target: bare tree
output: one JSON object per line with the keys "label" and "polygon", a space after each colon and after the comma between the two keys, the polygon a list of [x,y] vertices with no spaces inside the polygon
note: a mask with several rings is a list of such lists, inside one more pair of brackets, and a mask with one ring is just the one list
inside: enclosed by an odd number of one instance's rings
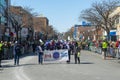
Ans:
{"label": "bare tree", "polygon": [[120,2],[117,0],[104,0],[101,2],[94,2],[91,7],[92,8],[89,8],[83,11],[82,12],[80,16],[80,20],[81,18],[90,22],[97,27],[101,27],[103,29],[107,32],[108,38],[109,39],[110,30],[113,26],[114,22],[114,19],[110,19],[110,17],[109,17],[111,13],[113,10],[114,9],[118,6]]}
{"label": "bare tree", "polygon": [[[5,15],[4,16],[7,20],[12,26],[13,29],[14,27],[17,37],[17,41],[18,39],[18,31],[20,31],[21,27],[25,24],[22,22],[23,16],[22,14],[24,13],[21,13],[21,11],[28,14],[30,16],[28,18],[30,19],[26,22],[27,24],[26,25],[30,27],[32,29],[33,22],[32,19],[32,15],[29,10],[25,10],[21,7],[18,7],[22,10],[18,12],[20,13],[15,13],[12,11],[12,7],[15,7],[13,6],[6,8],[5,7],[1,5],[2,7],[3,12],[4,10],[4,14],[1,15]],[[9,25],[8,23],[7,25]],[[20,18],[22,19],[19,19]]]}
{"label": "bare tree", "polygon": [[18,30],[19,30],[21,25],[23,24],[19,23],[18,19],[16,19],[16,16],[9,10],[10,8],[9,7],[5,8],[2,4],[1,7],[4,12],[2,15],[7,19],[7,25],[10,25],[8,23],[10,22],[12,26],[15,30],[15,31],[17,34],[17,41],[18,39]]}
{"label": "bare tree", "polygon": [[57,34],[57,30],[55,30],[55,28],[51,25],[52,26],[48,26],[47,29],[47,34],[48,38],[52,38],[52,37],[56,38]]}
{"label": "bare tree", "polygon": [[34,12],[34,9],[27,6],[23,8],[25,9],[23,10],[25,10],[31,14],[32,16],[36,16],[40,15],[36,12]]}
{"label": "bare tree", "polygon": [[73,29],[70,29],[65,33],[64,38],[65,39],[67,40],[68,38],[69,35],[71,39],[72,37],[73,39],[73,33],[75,33],[71,30]]}

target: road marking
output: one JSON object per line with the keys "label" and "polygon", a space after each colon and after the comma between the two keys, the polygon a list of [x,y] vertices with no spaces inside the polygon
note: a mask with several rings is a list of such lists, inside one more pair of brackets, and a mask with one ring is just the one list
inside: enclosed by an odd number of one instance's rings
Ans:
{"label": "road marking", "polygon": [[[24,72],[23,66],[21,67],[17,66],[19,67],[16,67],[14,71],[14,75],[16,76],[16,80],[31,80]],[[27,59],[25,58],[24,60],[23,58],[24,64],[28,62],[29,60],[33,58],[34,57],[30,58],[32,57],[27,57]],[[21,62],[22,62],[22,61],[21,60]]]}
{"label": "road marking", "polygon": [[98,80],[102,79],[100,77],[96,77],[97,80]]}
{"label": "road marking", "polygon": [[23,70],[23,67],[18,67],[14,70],[16,71],[14,72],[17,79],[18,80],[30,80],[32,79],[28,78],[27,74],[26,76]]}

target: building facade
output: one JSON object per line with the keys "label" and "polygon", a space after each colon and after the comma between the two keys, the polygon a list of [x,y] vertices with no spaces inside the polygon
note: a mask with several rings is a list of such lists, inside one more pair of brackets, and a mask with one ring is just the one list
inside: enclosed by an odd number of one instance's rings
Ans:
{"label": "building facade", "polygon": [[[11,6],[10,8],[10,12],[13,14],[15,15],[13,15],[18,24],[19,25],[21,26],[19,26],[15,29],[19,29],[15,32],[19,32],[17,33],[18,35],[17,34],[18,38],[20,38],[24,40],[28,39],[26,38],[33,39],[33,32],[34,34],[33,25],[33,21],[32,14],[29,14],[31,13],[19,6]],[[24,34],[21,33],[23,30]]]}
{"label": "building facade", "polygon": [[42,32],[46,33],[47,32],[47,28],[49,24],[49,22],[47,18],[45,17],[41,17],[37,16],[39,17],[33,17],[33,24],[35,32]]}
{"label": "building facade", "polygon": [[9,11],[10,1],[11,0],[0,0],[0,40],[4,40],[4,36],[5,32],[4,34],[6,27],[9,27],[8,23],[9,23],[7,18],[4,16],[8,15],[4,13],[7,11],[8,12]]}
{"label": "building facade", "polygon": [[114,20],[114,25],[113,26],[114,30],[111,30],[111,34],[116,36],[118,41],[119,39],[120,41],[120,6],[116,8],[115,8],[112,13],[111,13],[109,17]]}
{"label": "building facade", "polygon": [[17,14],[18,15],[22,17],[21,20],[22,18],[22,23],[23,27],[29,27],[33,26],[33,21],[32,14],[29,14],[31,13],[19,6],[11,6],[10,9],[11,13]]}
{"label": "building facade", "polygon": [[47,36],[48,33],[49,21],[46,17],[39,16],[37,17],[33,17],[33,24],[35,35],[36,40],[37,39],[42,37],[42,35]]}
{"label": "building facade", "polygon": [[75,40],[89,40],[94,41],[101,40],[103,34],[102,33],[102,29],[100,28],[95,28],[95,26],[92,26],[88,25],[90,26],[77,25],[78,26],[74,25],[76,26],[72,27],[73,37]]}

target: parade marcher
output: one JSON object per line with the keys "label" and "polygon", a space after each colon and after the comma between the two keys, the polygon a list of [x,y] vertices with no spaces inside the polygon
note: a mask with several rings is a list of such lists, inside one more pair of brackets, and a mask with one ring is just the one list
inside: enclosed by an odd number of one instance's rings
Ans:
{"label": "parade marcher", "polygon": [[15,47],[14,60],[14,65],[19,65],[19,60],[21,53],[21,46],[18,42]]}
{"label": "parade marcher", "polygon": [[43,50],[41,46],[41,43],[37,45],[36,50],[38,54],[38,62],[39,64],[43,64]]}
{"label": "parade marcher", "polygon": [[106,59],[107,51],[108,44],[106,40],[105,39],[102,43],[102,49],[104,53],[104,59]]}
{"label": "parade marcher", "polygon": [[80,64],[80,59],[81,49],[79,45],[76,49],[76,53],[75,58],[76,56],[75,61],[75,63],[77,63],[77,59],[79,64]]}
{"label": "parade marcher", "polygon": [[70,43],[67,43],[68,54],[68,58],[67,63],[70,63],[71,55]]}
{"label": "parade marcher", "polygon": [[77,54],[77,48],[78,46],[76,41],[74,44],[74,52],[75,64],[77,64],[78,55]]}
{"label": "parade marcher", "polygon": [[0,43],[0,67],[3,67],[1,66],[1,62],[3,55],[3,45],[1,41]]}

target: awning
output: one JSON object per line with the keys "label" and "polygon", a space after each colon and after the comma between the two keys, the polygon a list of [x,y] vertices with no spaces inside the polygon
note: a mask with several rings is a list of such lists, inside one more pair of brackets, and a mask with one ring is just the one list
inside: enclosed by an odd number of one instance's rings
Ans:
{"label": "awning", "polygon": [[116,36],[116,31],[110,31],[110,36]]}

